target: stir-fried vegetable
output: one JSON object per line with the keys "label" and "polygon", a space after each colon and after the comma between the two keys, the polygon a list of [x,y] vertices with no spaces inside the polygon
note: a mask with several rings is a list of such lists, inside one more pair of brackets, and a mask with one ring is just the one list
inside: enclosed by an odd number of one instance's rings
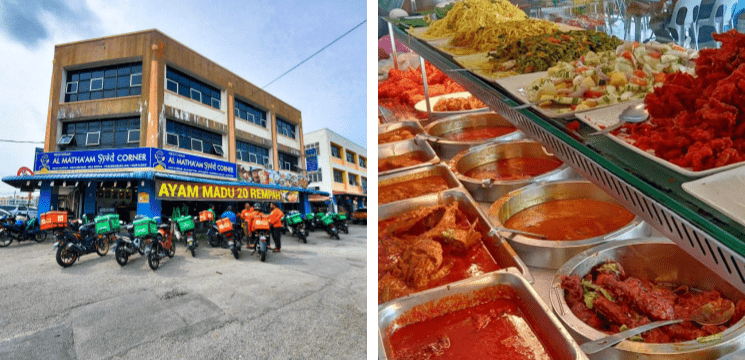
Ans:
{"label": "stir-fried vegetable", "polygon": [[694,65],[691,60],[695,53],[674,45],[652,43],[644,45],[628,43],[620,46],[614,51],[588,52],[577,61],[571,62],[561,62],[548,69],[548,76],[534,81],[528,88],[529,101],[545,101],[544,106],[556,108],[559,113],[575,110],[583,110],[644,97],[663,82],[665,75],[679,71],[693,73]]}

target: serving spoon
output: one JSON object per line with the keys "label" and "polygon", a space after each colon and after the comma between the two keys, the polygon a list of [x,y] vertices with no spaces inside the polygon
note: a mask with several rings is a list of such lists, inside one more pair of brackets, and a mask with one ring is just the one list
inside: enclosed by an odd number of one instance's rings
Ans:
{"label": "serving spoon", "polygon": [[[585,343],[580,346],[581,350],[587,354],[593,354],[612,346],[628,338],[659,327],[670,325],[686,321],[686,319],[678,319],[674,320],[666,320],[653,322],[642,326],[637,327],[609,336],[593,341]],[[727,308],[722,307],[718,309],[716,304],[708,303],[696,309],[693,313],[687,320],[703,325],[720,325],[730,320],[734,314],[735,310],[734,303],[729,302],[730,306]]]}
{"label": "serving spoon", "polygon": [[638,104],[630,106],[623,111],[619,116],[619,122],[613,125],[601,130],[588,134],[589,136],[593,136],[605,134],[615,130],[621,127],[626,123],[638,123],[646,121],[650,115],[646,109],[644,102]]}

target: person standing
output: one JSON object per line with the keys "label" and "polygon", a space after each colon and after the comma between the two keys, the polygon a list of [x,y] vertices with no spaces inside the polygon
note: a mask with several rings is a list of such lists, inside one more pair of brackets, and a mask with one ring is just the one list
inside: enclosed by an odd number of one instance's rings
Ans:
{"label": "person standing", "polygon": [[253,219],[253,212],[254,212],[253,208],[249,203],[245,203],[244,208],[241,212],[240,218],[241,218],[243,222],[242,226],[246,237],[246,243],[248,248],[251,244],[250,240],[251,226],[250,226]]}
{"label": "person standing", "polygon": [[213,228],[212,226],[215,224],[216,214],[214,210],[215,205],[214,204],[210,204],[207,211],[208,211],[213,214],[212,215],[212,220],[207,223],[208,227],[207,236],[208,240],[212,234]]}
{"label": "person standing", "polygon": [[274,252],[280,252],[281,246],[281,233],[282,225],[281,220],[284,215],[282,211],[277,207],[275,203],[270,204],[271,211],[269,215],[269,219],[271,227],[271,232],[275,245]]}

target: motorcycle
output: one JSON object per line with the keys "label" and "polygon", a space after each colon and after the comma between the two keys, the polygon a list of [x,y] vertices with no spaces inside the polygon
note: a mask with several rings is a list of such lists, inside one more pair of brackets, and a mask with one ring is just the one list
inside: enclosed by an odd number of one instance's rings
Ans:
{"label": "motorcycle", "polygon": [[64,268],[71,266],[80,256],[95,252],[100,256],[104,256],[108,253],[109,247],[109,238],[105,236],[99,235],[95,232],[95,223],[82,224],[82,220],[75,220],[68,223],[68,227],[57,232],[53,249],[56,249],[56,260],[58,264]]}
{"label": "motorcycle", "polygon": [[315,225],[314,214],[312,213],[308,213],[303,215],[304,225],[306,231],[310,231],[314,232],[315,230]]}
{"label": "motorcycle", "polygon": [[333,213],[334,218],[334,222],[339,231],[341,231],[348,235],[349,231],[347,223],[347,215],[345,214]]}
{"label": "motorcycle", "polygon": [[332,213],[327,213],[322,217],[320,222],[324,228],[327,233],[332,239],[335,238],[339,240],[338,228],[336,227],[334,217]]}
{"label": "motorcycle", "polygon": [[307,243],[307,238],[308,234],[301,214],[296,212],[288,215],[284,217],[283,221],[288,227],[288,232],[292,235],[296,235],[303,243]]}
{"label": "motorcycle", "polygon": [[[237,223],[233,225],[228,218],[223,218],[216,221],[212,226],[208,241],[212,247],[217,247],[228,248],[236,259],[239,259],[239,252],[241,251],[240,247],[242,243],[242,239],[244,236],[242,227]],[[222,233],[220,229],[222,226]]]}
{"label": "motorcycle", "polygon": [[125,227],[129,234],[129,237],[120,237],[114,247],[115,259],[120,266],[126,265],[129,257],[137,253],[141,255],[145,255],[145,250],[149,245],[153,238],[148,236],[144,237],[134,237],[134,224],[129,224]]}
{"label": "motorcycle", "polygon": [[197,255],[195,251],[198,246],[198,243],[195,236],[194,237],[195,222],[198,221],[198,217],[183,216],[178,218],[174,219],[175,223],[175,230],[177,233],[179,238],[185,237],[186,241],[186,248],[191,254],[193,258]]}
{"label": "motorcycle", "polygon": [[[155,236],[155,240],[151,242],[149,246],[145,248],[145,253],[148,257],[148,264],[152,270],[157,270],[161,259],[167,256],[172,259],[175,254],[176,243],[173,239],[173,235],[171,231],[171,225],[167,222],[163,222],[157,226],[157,233]],[[177,237],[180,235],[176,232]]]}
{"label": "motorcycle", "polygon": [[43,242],[46,239],[47,235],[46,231],[40,230],[37,219],[31,219],[26,222],[22,220],[16,220],[15,216],[8,216],[0,217],[0,247],[8,247],[12,242],[14,240],[18,242],[33,240],[39,243]]}
{"label": "motorcycle", "polygon": [[253,249],[252,256],[258,251],[262,262],[266,261],[266,256],[268,252],[268,244],[270,233],[271,227],[269,222],[269,218],[260,213],[253,220]]}

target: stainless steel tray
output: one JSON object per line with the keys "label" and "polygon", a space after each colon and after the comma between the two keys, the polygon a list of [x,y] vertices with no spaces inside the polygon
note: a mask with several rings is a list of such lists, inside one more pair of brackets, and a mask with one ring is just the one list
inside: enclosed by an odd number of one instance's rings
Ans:
{"label": "stainless steel tray", "polygon": [[[609,259],[619,262],[623,267],[626,274],[659,282],[685,284],[703,290],[717,289],[724,296],[736,302],[745,296],[712,271],[700,263],[671,241],[664,238],[643,238],[606,243],[587,250],[577,255],[565,264],[556,274],[551,286],[550,296],[552,307],[579,343],[595,340],[606,335],[579,320],[569,309],[560,286],[562,275],[575,275],[584,276],[596,265]],[[705,344],[693,341],[671,344],[652,344],[630,341],[624,341],[615,346],[592,355],[591,359],[684,359],[717,359],[726,354],[745,347],[745,317],[722,333],[721,341]]]}
{"label": "stainless steel tray", "polygon": [[439,193],[427,195],[399,202],[391,203],[378,207],[378,221],[382,221],[420,207],[442,204],[450,204],[453,202],[458,202],[460,207],[470,220],[478,219],[477,231],[482,234],[482,240],[488,252],[499,265],[502,269],[511,267],[515,268],[531,283],[534,281],[527,267],[518,256],[509,244],[491,231],[491,227],[486,217],[473,200],[466,192],[461,189],[451,189]]}
{"label": "stainless steel tray", "polygon": [[[582,240],[570,241],[544,240],[518,235],[502,233],[527,265],[542,268],[557,269],[575,255],[589,248],[608,241],[645,237],[651,235],[651,227],[636,215],[633,220],[623,227],[613,232],[600,236]],[[613,203],[617,203],[611,196],[587,180],[570,180],[564,181],[544,182],[532,185],[510,192],[492,204],[487,215],[494,227],[507,227],[503,224],[513,215],[529,207],[550,201],[585,198],[593,199]]]}
{"label": "stainless steel tray", "polygon": [[[378,135],[400,129],[409,128],[415,136],[425,131],[421,124],[417,121],[400,121],[392,123],[382,124],[378,126]],[[384,144],[378,144],[381,145],[390,144],[386,143]]]}
{"label": "stainless steel tray", "polygon": [[513,132],[499,137],[489,139],[474,141],[459,141],[444,139],[442,135],[461,129],[474,127],[493,126],[504,126],[515,127],[513,125],[498,114],[493,112],[482,112],[477,113],[457,115],[444,118],[431,123],[425,127],[423,134],[436,152],[442,159],[447,160],[451,159],[459,153],[472,147],[489,142],[500,141],[508,141],[524,138],[524,134],[517,129]]}
{"label": "stainless steel tray", "polygon": [[427,161],[416,165],[380,172],[379,171],[378,176],[382,176],[416,168],[424,166],[436,164],[440,162],[439,158],[426,140],[419,138],[415,138],[407,140],[379,145],[378,148],[378,157],[379,161],[386,158],[405,154],[417,151],[424,152],[427,157]]}
{"label": "stainless steel tray", "polygon": [[[399,172],[384,176],[379,176],[378,181],[378,190],[380,196],[380,188],[386,186],[399,184],[414,180],[433,176],[440,177],[446,180],[449,189],[459,188],[465,191],[465,189],[446,165],[442,164],[435,164]],[[384,205],[397,203],[401,201],[405,201],[412,198],[403,198],[396,201],[384,204],[379,202],[380,205]]]}
{"label": "stainless steel tray", "polygon": [[425,291],[411,296],[398,299],[379,307],[378,318],[378,331],[379,359],[388,359],[391,352],[387,335],[389,329],[394,329],[398,326],[397,319],[404,314],[417,306],[438,301],[456,294],[468,294],[481,289],[501,285],[506,285],[515,290],[522,303],[526,321],[532,324],[535,334],[561,359],[587,359],[567,330],[563,328],[559,321],[526,280],[514,269],[505,269],[456,282],[449,285]]}
{"label": "stainless steel tray", "polygon": [[519,157],[552,158],[558,160],[537,142],[530,140],[516,140],[516,141],[488,143],[471,148],[460,153],[448,163],[458,179],[470,193],[477,202],[494,202],[511,191],[537,182],[575,178],[578,176],[574,170],[565,164],[549,172],[530,178],[511,180],[476,179],[465,175],[470,170],[484,164],[494,162],[500,159]]}

